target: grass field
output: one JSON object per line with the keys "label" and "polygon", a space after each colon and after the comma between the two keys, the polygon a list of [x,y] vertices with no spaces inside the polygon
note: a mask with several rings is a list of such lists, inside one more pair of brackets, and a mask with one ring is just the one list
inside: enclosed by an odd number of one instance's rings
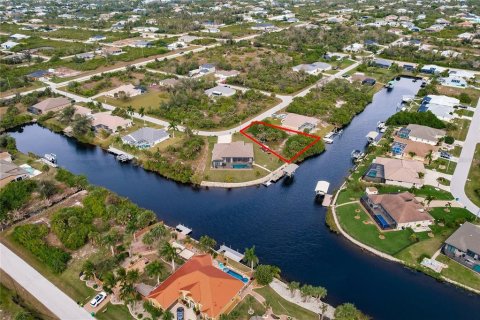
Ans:
{"label": "grass field", "polygon": [[286,315],[296,319],[309,320],[318,320],[318,315],[295,304],[291,303],[283,298],[279,295],[272,289],[268,286],[267,286],[254,290],[263,296],[271,307],[273,311],[276,315]]}
{"label": "grass field", "polygon": [[440,172],[452,175],[454,172],[457,164],[456,162],[441,158],[435,159],[437,160],[432,161],[430,165],[426,165],[426,168]]}
{"label": "grass field", "polygon": [[464,141],[467,135],[468,131],[471,121],[467,119],[455,119],[451,122],[453,123],[458,127],[454,130],[449,130],[447,131],[447,135],[451,136],[457,140],[459,140]]}
{"label": "grass field", "polygon": [[[336,208],[337,215],[340,223],[346,232],[361,242],[370,246],[378,250],[389,254],[394,255],[412,244],[410,237],[414,231],[410,229],[399,231],[395,231],[381,232],[371,218],[363,209],[360,204],[355,203],[341,206]],[[425,238],[425,235],[417,233],[418,236]],[[380,234],[384,235],[385,239],[380,239]],[[356,215],[359,219],[355,219]]]}
{"label": "grass field", "polygon": [[465,187],[465,191],[470,200],[480,207],[480,143],[476,147],[474,156]]}
{"label": "grass field", "polygon": [[168,100],[168,93],[164,92],[154,91],[153,90],[138,96],[133,97],[126,101],[119,99],[102,96],[99,97],[95,100],[105,103],[118,107],[126,108],[132,106],[137,112],[142,106],[147,110],[150,108],[155,108],[159,106],[161,102]]}
{"label": "grass field", "polygon": [[123,319],[127,320],[134,319],[131,315],[128,309],[125,305],[114,305],[110,303],[108,303],[106,307],[101,310],[96,314],[95,313],[95,318],[99,320],[112,320]]}
{"label": "grass field", "polygon": [[[265,314],[266,308],[260,303],[250,295],[247,295],[235,308],[232,312],[236,313],[240,316],[236,320],[247,320],[256,315],[257,316],[262,316]],[[253,315],[249,315],[248,312],[251,307],[254,311]],[[248,302],[249,299],[252,299],[252,303],[250,305]]]}
{"label": "grass field", "polygon": [[480,275],[472,270],[462,265],[442,254],[437,257],[437,260],[449,266],[442,270],[441,274],[446,277],[453,280],[467,285],[480,291]]}

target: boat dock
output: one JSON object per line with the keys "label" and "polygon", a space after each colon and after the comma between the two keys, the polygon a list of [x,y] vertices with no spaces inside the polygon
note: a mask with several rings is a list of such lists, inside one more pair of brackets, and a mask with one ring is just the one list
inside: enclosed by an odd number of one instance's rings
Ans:
{"label": "boat dock", "polygon": [[182,224],[178,224],[175,228],[175,230],[182,234],[186,236],[187,235],[189,235],[192,231],[193,230],[187,227]]}
{"label": "boat dock", "polygon": [[241,253],[225,245],[221,245],[219,251],[218,249],[218,253],[222,254],[229,259],[239,262],[244,258],[244,254]]}
{"label": "boat dock", "polygon": [[288,177],[293,177],[293,176],[295,172],[298,168],[299,166],[297,164],[289,163],[283,170],[284,174]]}
{"label": "boat dock", "polygon": [[38,160],[54,168],[57,168],[58,166],[57,164],[50,161],[44,158],[40,158],[42,159]]}
{"label": "boat dock", "polygon": [[322,206],[326,207],[330,206],[333,199],[333,196],[329,194],[325,194],[324,198],[322,202]]}
{"label": "boat dock", "polygon": [[116,148],[110,146],[107,151],[112,154],[116,155],[116,159],[122,162],[130,161],[131,160],[135,158],[135,156],[133,155]]}

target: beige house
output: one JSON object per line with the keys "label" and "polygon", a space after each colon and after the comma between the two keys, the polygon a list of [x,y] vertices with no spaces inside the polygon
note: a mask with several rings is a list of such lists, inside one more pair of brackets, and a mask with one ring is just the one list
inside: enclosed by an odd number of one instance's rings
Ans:
{"label": "beige house", "polygon": [[93,127],[95,131],[105,130],[105,131],[113,133],[117,132],[120,129],[124,129],[131,126],[133,124],[132,120],[123,118],[118,116],[112,115],[108,112],[100,112],[102,113],[97,113],[93,115],[92,123],[92,127]]}
{"label": "beige house", "polygon": [[120,94],[122,93],[127,97],[134,97],[139,95],[143,93],[142,89],[140,89],[131,84],[127,84],[118,87],[109,91],[105,92],[104,95],[109,97],[116,98],[122,95]]}
{"label": "beige house", "polygon": [[5,160],[0,160],[0,188],[3,187],[12,181],[17,181],[22,180],[28,178],[28,172],[24,169],[9,161]]}
{"label": "beige house", "polygon": [[55,98],[48,98],[36,104],[29,107],[28,106],[28,111],[30,112],[38,115],[45,114],[51,111],[54,112],[59,111],[70,105],[71,105],[71,101],[67,98],[63,97],[57,97]]}
{"label": "beige house", "polygon": [[288,113],[284,119],[282,121],[282,126],[289,129],[303,132],[306,129],[310,131],[311,131],[316,128],[320,121],[318,119],[311,117],[301,115],[292,113]]}
{"label": "beige house", "polygon": [[423,186],[424,182],[422,177],[425,173],[425,168],[423,163],[418,161],[412,160],[378,157],[374,160],[374,164],[383,166],[384,183],[389,184],[401,186],[409,188],[412,187],[416,187],[418,188]]}
{"label": "beige house", "polygon": [[253,143],[246,143],[242,141],[235,141],[237,142],[225,143],[219,143],[215,144],[212,153],[212,168],[238,169],[250,169],[253,164],[254,158]]}
{"label": "beige house", "polygon": [[366,195],[361,198],[361,202],[367,211],[382,229],[392,229],[399,230],[411,228],[427,227],[434,223],[434,218],[430,215],[428,213],[420,202],[416,200],[414,195],[408,192],[402,192],[404,193],[392,194],[378,194]]}

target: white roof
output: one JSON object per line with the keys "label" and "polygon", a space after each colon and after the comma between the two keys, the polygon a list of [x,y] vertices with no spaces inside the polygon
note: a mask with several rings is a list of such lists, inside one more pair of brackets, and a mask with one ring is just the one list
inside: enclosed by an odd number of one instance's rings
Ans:
{"label": "white roof", "polygon": [[177,230],[181,233],[185,235],[187,235],[191,233],[192,231],[193,230],[181,224],[179,224],[176,226],[176,230]]}
{"label": "white roof", "polygon": [[245,256],[241,253],[230,248],[230,247],[223,245],[222,245],[219,250],[220,253],[223,253],[224,256],[237,262],[240,262],[244,257]]}
{"label": "white roof", "polygon": [[329,186],[330,185],[328,181],[318,181],[316,185],[315,190],[317,192],[319,191],[324,193],[326,194],[328,192]]}
{"label": "white roof", "polygon": [[367,135],[366,137],[372,139],[376,139],[378,137],[379,133],[375,131],[370,131]]}
{"label": "white roof", "polygon": [[182,250],[179,254],[179,256],[186,260],[188,260],[194,256],[194,252],[193,252],[188,249],[186,249]]}
{"label": "white roof", "polygon": [[458,106],[460,103],[459,99],[454,98],[443,95],[428,95],[427,98],[429,98],[429,105],[431,104],[435,104],[448,106],[451,107]]}

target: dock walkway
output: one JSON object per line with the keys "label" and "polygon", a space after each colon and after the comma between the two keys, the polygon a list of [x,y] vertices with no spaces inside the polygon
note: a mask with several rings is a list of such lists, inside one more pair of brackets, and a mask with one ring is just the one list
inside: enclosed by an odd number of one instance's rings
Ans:
{"label": "dock walkway", "polygon": [[121,150],[114,147],[110,146],[107,151],[117,156],[121,155],[125,156],[128,160],[131,160],[136,157],[135,156],[131,154]]}
{"label": "dock walkway", "polygon": [[243,182],[234,183],[220,182],[202,181],[200,186],[208,187],[231,188],[247,187],[251,186],[260,185],[266,182],[274,180],[277,181],[282,177],[283,177],[284,173],[283,169],[288,165],[286,163],[280,167],[266,176],[255,180]]}

